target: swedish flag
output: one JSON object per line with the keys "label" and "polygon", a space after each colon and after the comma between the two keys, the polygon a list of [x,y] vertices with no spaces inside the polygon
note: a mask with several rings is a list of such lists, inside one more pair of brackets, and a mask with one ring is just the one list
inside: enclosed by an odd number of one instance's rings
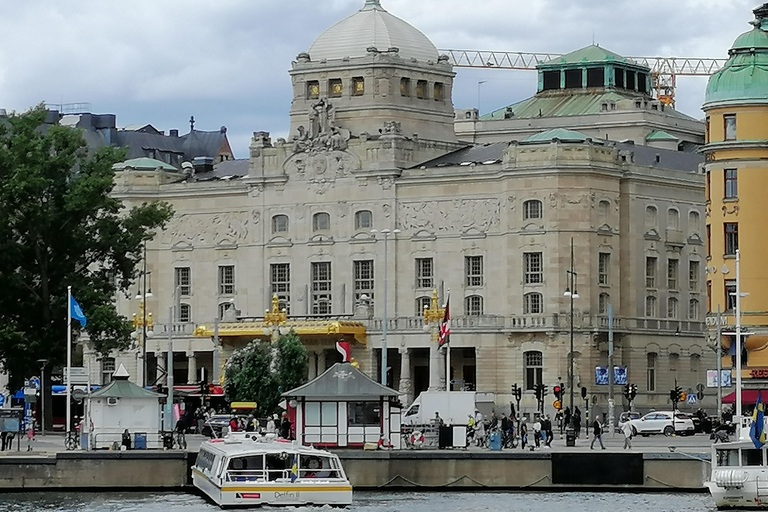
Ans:
{"label": "swedish flag", "polygon": [[293,463],[291,469],[291,474],[290,478],[292,483],[298,478],[298,457],[299,456],[295,455],[293,461]]}
{"label": "swedish flag", "polygon": [[758,392],[758,396],[752,418],[753,420],[750,430],[750,436],[756,448],[759,449],[766,443],[766,434],[764,431],[764,406],[762,400],[761,392]]}

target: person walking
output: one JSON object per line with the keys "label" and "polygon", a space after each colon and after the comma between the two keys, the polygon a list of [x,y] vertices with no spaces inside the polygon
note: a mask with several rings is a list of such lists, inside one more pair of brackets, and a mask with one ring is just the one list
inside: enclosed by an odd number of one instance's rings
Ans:
{"label": "person walking", "polygon": [[575,407],[575,410],[573,414],[573,424],[576,438],[580,438],[581,422],[581,412],[578,407]]}
{"label": "person walking", "polygon": [[602,427],[600,422],[600,418],[601,417],[597,416],[592,424],[593,430],[593,437],[591,442],[590,449],[594,449],[594,444],[596,440],[599,441],[602,450],[606,449],[602,441]]}
{"label": "person walking", "polygon": [[546,415],[543,425],[543,427],[545,434],[545,443],[546,447],[551,448],[551,443],[554,437],[552,421],[550,415]]}
{"label": "person walking", "polygon": [[521,449],[525,450],[528,439],[528,429],[527,424],[524,420],[521,424],[520,429]]}
{"label": "person walking", "polygon": [[533,425],[534,437],[535,448],[538,449],[540,448],[541,432],[542,429],[540,417],[537,417]]}
{"label": "person walking", "polygon": [[631,425],[627,421],[622,425],[621,430],[624,436],[624,449],[631,449],[631,439],[633,434]]}

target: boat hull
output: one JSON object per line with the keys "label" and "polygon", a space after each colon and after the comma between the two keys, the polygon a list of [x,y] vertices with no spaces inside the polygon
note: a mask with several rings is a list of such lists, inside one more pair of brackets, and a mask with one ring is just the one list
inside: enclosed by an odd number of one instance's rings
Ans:
{"label": "boat hull", "polygon": [[713,481],[707,482],[705,484],[709,490],[718,510],[739,509],[768,510],[768,496],[764,485],[768,486],[768,474],[763,470],[758,469],[760,474],[749,475],[746,481],[744,481],[741,487],[733,488],[724,487]]}
{"label": "boat hull", "polygon": [[193,484],[216,504],[223,508],[238,507],[257,507],[262,505],[279,506],[326,505],[342,507],[350,505],[352,501],[352,488],[350,484],[343,482],[303,481],[267,482],[263,481],[253,482],[229,482],[225,485],[221,486],[202,473],[195,470],[193,474]]}

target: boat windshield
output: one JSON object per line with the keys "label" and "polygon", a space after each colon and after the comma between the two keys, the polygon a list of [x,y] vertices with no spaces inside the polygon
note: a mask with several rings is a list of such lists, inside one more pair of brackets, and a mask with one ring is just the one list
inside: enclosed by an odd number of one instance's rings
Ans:
{"label": "boat windshield", "polygon": [[318,455],[301,455],[299,463],[298,474],[299,478],[341,478],[338,465],[333,457]]}
{"label": "boat windshield", "polygon": [[739,460],[738,449],[716,449],[717,461],[717,467],[732,466],[739,466]]}
{"label": "boat windshield", "polygon": [[763,465],[763,450],[759,449],[748,449],[744,448],[742,451],[742,466],[759,466]]}

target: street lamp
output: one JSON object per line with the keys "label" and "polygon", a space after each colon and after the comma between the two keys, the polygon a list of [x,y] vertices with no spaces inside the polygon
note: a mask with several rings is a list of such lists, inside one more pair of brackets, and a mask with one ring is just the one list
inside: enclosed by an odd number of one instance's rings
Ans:
{"label": "street lamp", "polygon": [[[380,231],[384,236],[384,260],[383,313],[383,317],[381,359],[381,381],[382,385],[387,386],[387,325],[388,320],[387,309],[388,297],[387,293],[388,275],[388,237],[391,232],[395,236],[402,231],[398,229],[391,230],[384,229]],[[373,234],[377,233],[377,229],[372,229],[371,232]]]}
{"label": "street lamp", "polygon": [[139,340],[139,344],[141,352],[142,368],[141,386],[146,388],[147,382],[147,377],[146,347],[147,339],[155,334],[152,331],[153,324],[152,317],[152,313],[147,313],[146,302],[147,298],[152,297],[151,286],[148,289],[147,282],[147,277],[151,272],[147,272],[147,249],[145,240],[143,250],[143,269],[140,274],[142,278],[142,284],[140,284],[136,299],[141,300],[140,305],[140,318],[137,318],[136,314],[133,315],[133,326],[136,330],[133,334],[134,339],[138,337],[138,329],[141,328],[141,340]]}
{"label": "street lamp", "polygon": [[571,238],[570,251],[570,268],[566,270],[568,277],[569,283],[563,295],[570,299],[570,334],[569,339],[570,343],[569,362],[569,406],[571,413],[569,426],[573,429],[574,405],[574,384],[573,380],[574,374],[574,299],[580,298],[576,289],[576,278],[578,274],[574,270],[574,253],[573,238]]}
{"label": "street lamp", "polygon": [[[41,435],[44,435],[45,431],[45,367],[48,361],[47,359],[38,359],[37,361],[40,366],[41,370],[40,386],[41,394],[41,418],[40,422],[41,430]],[[67,386],[71,385],[68,381]]]}

